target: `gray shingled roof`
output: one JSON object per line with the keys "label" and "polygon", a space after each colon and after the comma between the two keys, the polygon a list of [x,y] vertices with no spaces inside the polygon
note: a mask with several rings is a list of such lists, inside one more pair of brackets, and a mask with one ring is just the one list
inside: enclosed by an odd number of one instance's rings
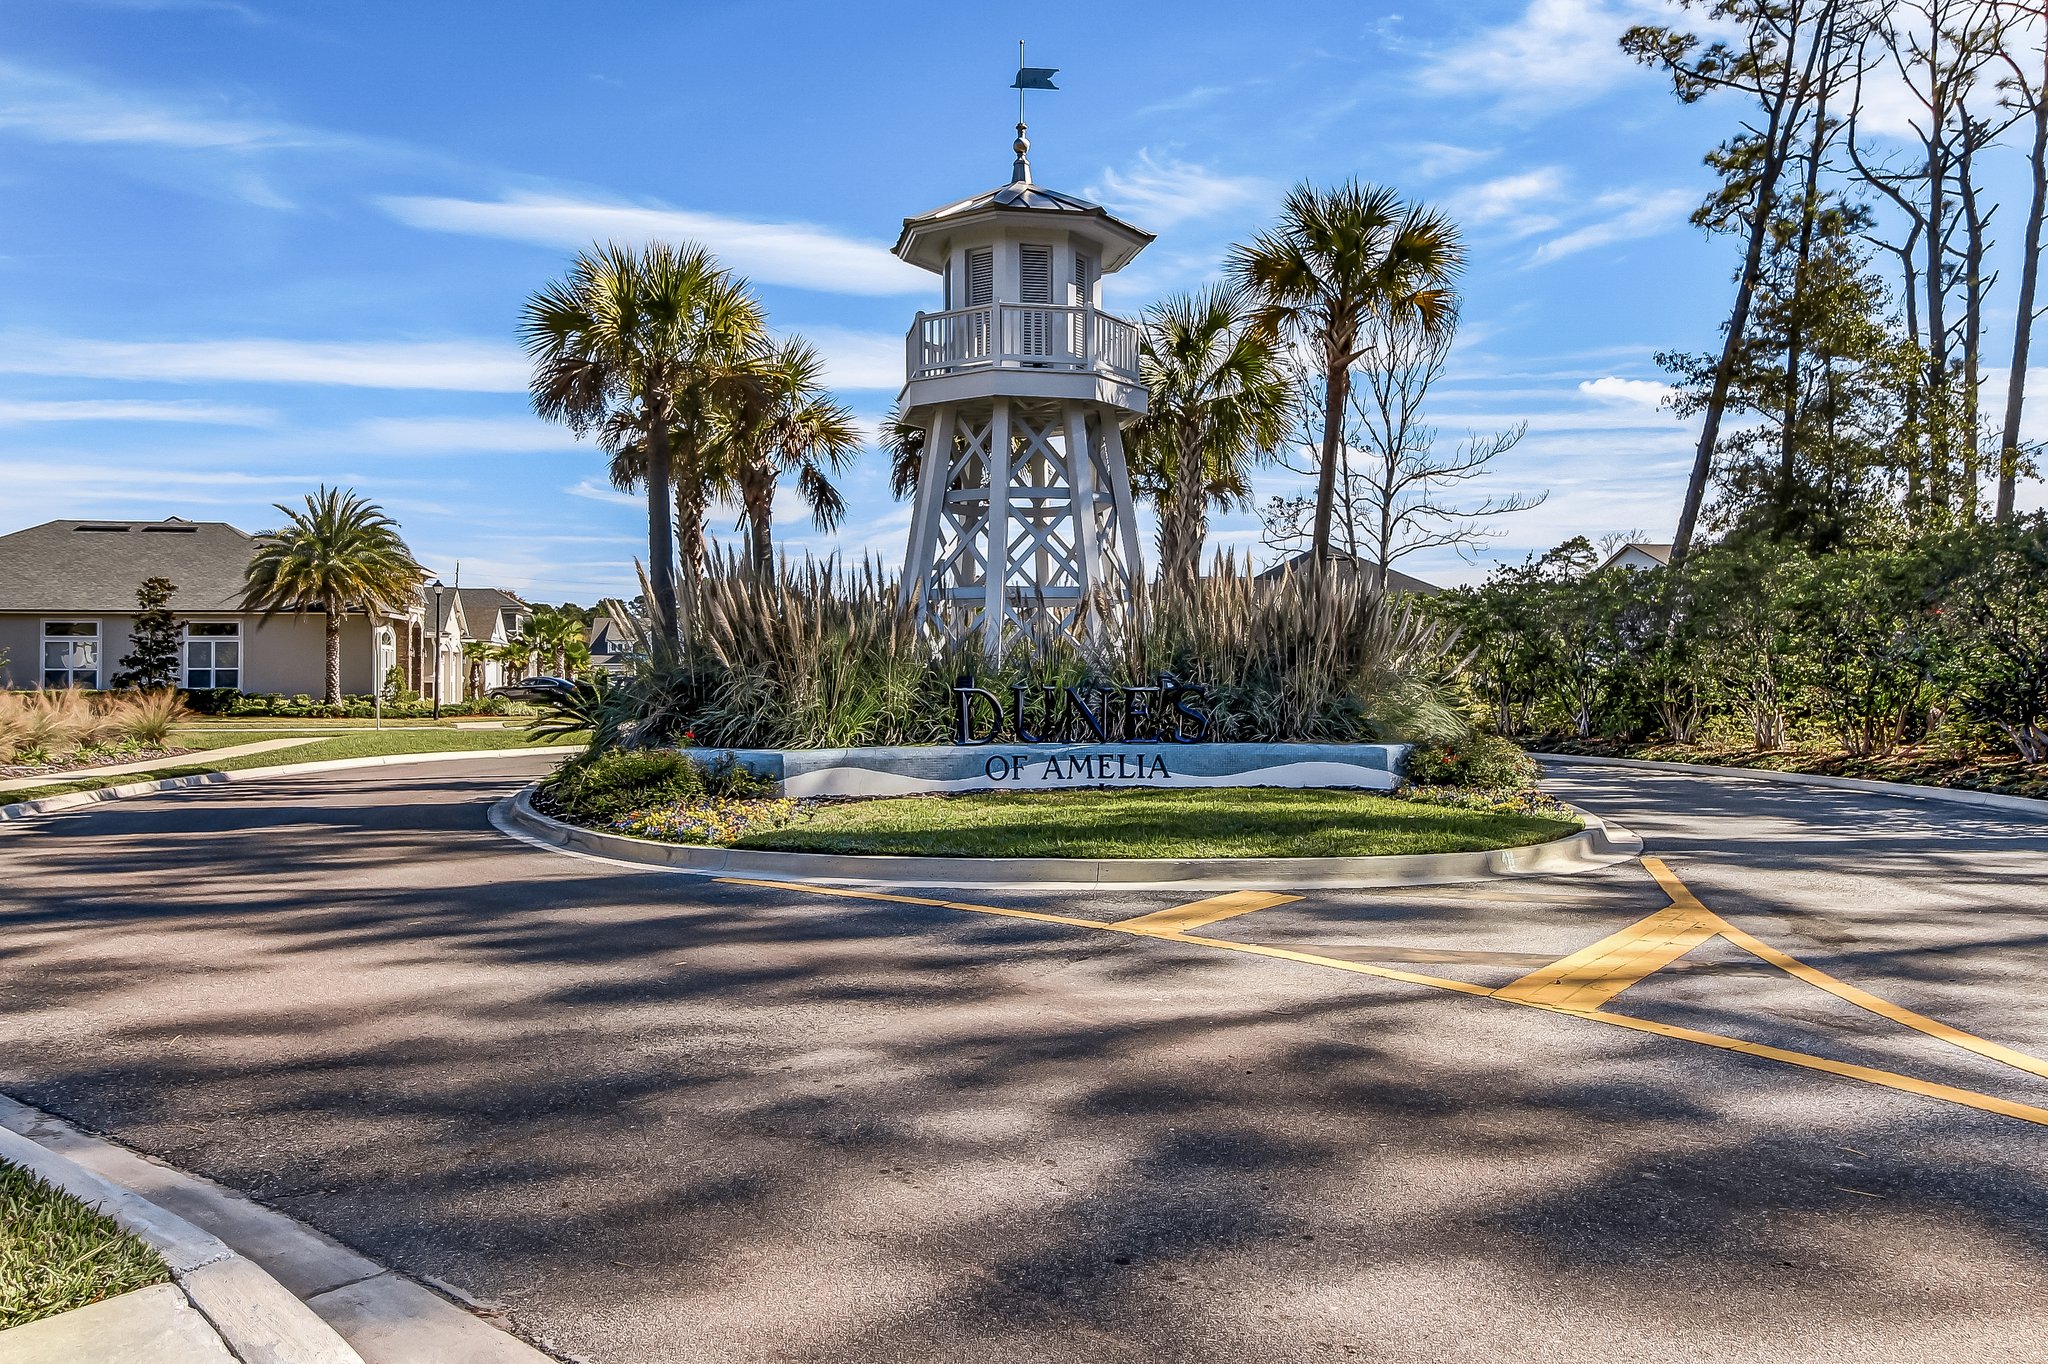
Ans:
{"label": "gray shingled roof", "polygon": [[[1390,567],[1387,571],[1388,592],[1418,595],[1433,595],[1441,593],[1445,589]],[[1305,573],[1312,568],[1311,550],[1304,550],[1256,575],[1259,580],[1273,580],[1288,572]],[[1338,552],[1333,555],[1332,565],[1341,572],[1360,572],[1370,580],[1379,573],[1377,564]]]}
{"label": "gray shingled roof", "polygon": [[465,588],[459,590],[461,614],[469,639],[488,640],[497,624],[500,612],[509,610],[522,614],[530,614],[532,607],[516,595],[500,589],[484,588]]}
{"label": "gray shingled roof", "polygon": [[161,576],[179,588],[170,605],[176,613],[239,610],[246,567],[255,549],[255,538],[226,523],[191,522],[172,517],[164,521],[56,520],[0,537],[0,611],[43,612],[120,612],[136,608],[136,590],[147,577]]}

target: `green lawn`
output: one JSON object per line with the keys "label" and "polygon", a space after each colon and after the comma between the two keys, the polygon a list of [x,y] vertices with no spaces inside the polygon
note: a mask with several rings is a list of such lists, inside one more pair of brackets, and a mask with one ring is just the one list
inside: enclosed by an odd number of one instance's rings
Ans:
{"label": "green lawn", "polygon": [[[284,749],[209,761],[197,757],[179,764],[141,772],[55,782],[50,785],[0,793],[0,804],[10,804],[78,791],[213,772],[395,754],[530,748],[525,729],[469,730],[408,728],[317,735],[317,741]],[[245,733],[232,742],[290,737],[302,731],[283,730],[258,736]],[[196,746],[182,734],[173,740],[177,746]],[[225,739],[205,747],[231,746]]]}
{"label": "green lawn", "polygon": [[0,1329],[10,1328],[171,1279],[168,1269],[153,1247],[121,1229],[114,1221],[18,1167],[0,1161]]}
{"label": "green lawn", "polygon": [[912,797],[824,804],[788,827],[747,835],[732,846],[785,851],[992,857],[1319,857],[1443,853],[1535,844],[1569,834],[1579,826],[1567,819],[1448,808],[1352,791],[1251,788],[979,793],[958,796]]}

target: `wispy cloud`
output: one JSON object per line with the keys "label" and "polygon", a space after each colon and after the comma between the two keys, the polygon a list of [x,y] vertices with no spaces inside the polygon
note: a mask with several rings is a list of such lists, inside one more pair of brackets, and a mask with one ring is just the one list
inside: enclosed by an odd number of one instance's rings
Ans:
{"label": "wispy cloud", "polygon": [[1461,173],[1497,155],[1494,148],[1470,148],[1450,143],[1424,142],[1407,149],[1416,157],[1415,168],[1419,176],[1432,179]]}
{"label": "wispy cloud", "polygon": [[1565,233],[1542,244],[1531,258],[1530,265],[1544,265],[1590,249],[1659,234],[1684,223],[1697,197],[1690,191],[1680,189],[1635,189],[1599,195],[1592,206],[1610,215]]}
{"label": "wispy cloud", "polygon": [[905,381],[904,339],[901,334],[869,332],[830,324],[799,325],[792,329],[815,345],[824,358],[827,382],[834,388],[848,390],[897,390]]}
{"label": "wispy cloud", "polygon": [[149,422],[244,426],[264,426],[273,422],[277,414],[262,408],[193,401],[114,400],[71,400],[63,401],[0,401],[0,425],[58,422]]}
{"label": "wispy cloud", "polygon": [[[411,417],[368,419],[355,427],[351,437],[368,453],[405,452],[478,453],[575,452],[579,443],[570,429],[528,417]],[[591,448],[587,440],[581,443],[585,451]]]}
{"label": "wispy cloud", "polygon": [[1535,211],[1537,205],[1555,202],[1565,193],[1564,172],[1557,166],[1545,166],[1461,188],[1445,197],[1444,208],[1456,219],[1469,226],[1498,227],[1511,236],[1520,237],[1551,230],[1560,224],[1556,213]]}
{"label": "wispy cloud", "polygon": [[565,494],[609,504],[642,508],[646,507],[646,499],[642,496],[620,490],[591,478],[585,478],[564,489]]}
{"label": "wispy cloud", "polygon": [[1134,163],[1122,170],[1104,169],[1098,182],[1085,192],[1145,224],[1164,228],[1186,221],[1204,218],[1274,197],[1274,186],[1262,177],[1224,174],[1193,163],[1158,157],[1142,149]]}
{"label": "wispy cloud", "polygon": [[122,341],[57,337],[26,333],[0,334],[0,373],[181,382],[279,383],[396,389],[430,389],[484,392],[524,392],[528,386],[529,364],[517,347],[475,340],[324,342],[270,338],[170,341]]}
{"label": "wispy cloud", "polygon": [[1511,22],[1487,28],[1425,57],[1415,75],[1416,83],[1431,93],[1479,98],[1522,109],[1566,107],[1597,97],[1632,72],[1632,62],[1619,50],[1619,38],[1632,22],[1667,10],[1661,0],[1532,0],[1523,12]]}
{"label": "wispy cloud", "polygon": [[512,194],[496,200],[401,196],[383,198],[379,203],[397,220],[421,229],[509,239],[553,247],[576,248],[598,241],[695,240],[710,248],[726,264],[755,280],[841,294],[892,295],[930,292],[930,276],[892,256],[883,245],[810,224],[753,220],[669,207],[539,194]]}
{"label": "wispy cloud", "polygon": [[1220,84],[1195,86],[1178,95],[1140,107],[1135,112],[1139,117],[1171,112],[1183,112],[1211,102],[1229,92],[1234,87]]}
{"label": "wispy cloud", "polygon": [[353,145],[347,139],[274,121],[232,116],[107,88],[75,76],[34,69],[0,58],[0,129],[47,142],[82,144],[130,144],[190,150],[253,152],[296,147]]}

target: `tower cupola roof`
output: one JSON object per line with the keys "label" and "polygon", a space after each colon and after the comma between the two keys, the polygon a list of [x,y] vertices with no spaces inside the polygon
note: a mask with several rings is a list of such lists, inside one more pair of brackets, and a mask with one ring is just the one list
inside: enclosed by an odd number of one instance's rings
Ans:
{"label": "tower cupola roof", "polygon": [[961,227],[1011,219],[1042,226],[1052,217],[1070,218],[1074,226],[1100,239],[1102,246],[1101,269],[1105,274],[1118,270],[1155,239],[1155,235],[1121,220],[1100,205],[1021,179],[904,220],[902,231],[893,251],[899,258],[936,273],[945,269],[948,239]]}

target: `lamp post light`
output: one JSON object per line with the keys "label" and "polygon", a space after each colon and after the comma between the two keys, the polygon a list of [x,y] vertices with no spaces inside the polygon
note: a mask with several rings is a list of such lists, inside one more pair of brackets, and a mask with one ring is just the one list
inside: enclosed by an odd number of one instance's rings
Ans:
{"label": "lamp post light", "polygon": [[437,578],[433,585],[435,615],[433,657],[433,717],[436,722],[441,718],[443,664],[442,653],[442,635],[444,628],[444,618],[442,614],[442,604],[444,585]]}

